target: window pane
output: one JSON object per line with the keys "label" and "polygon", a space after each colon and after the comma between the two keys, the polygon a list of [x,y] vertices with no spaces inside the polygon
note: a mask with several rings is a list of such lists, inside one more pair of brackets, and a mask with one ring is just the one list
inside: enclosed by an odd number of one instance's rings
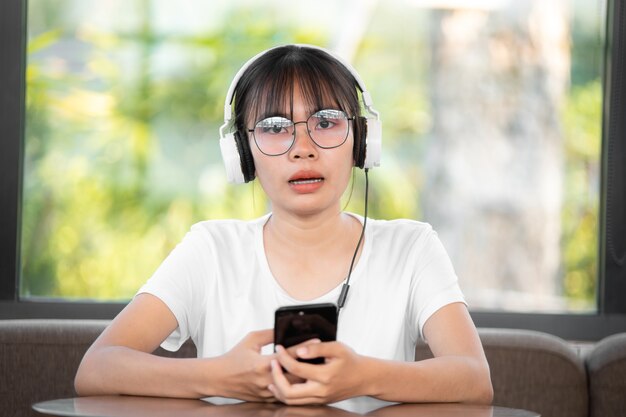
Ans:
{"label": "window pane", "polygon": [[[136,1],[30,0],[29,21],[21,292],[23,297],[92,298],[102,300],[129,299],[195,222],[213,218],[253,218],[267,211],[267,201],[259,185],[228,186],[220,158],[218,128],[223,119],[223,100],[232,76],[249,57],[273,45],[293,42],[318,44],[336,50],[355,65],[365,82],[384,121],[383,165],[371,172],[370,216],[382,218],[407,217],[432,223],[451,256],[471,308],[523,311],[593,311],[596,307],[601,108],[601,64],[603,60],[605,1],[466,1],[420,0],[321,2],[267,1],[261,7],[252,1]],[[363,177],[357,171],[351,196],[346,195],[347,210],[362,213]]]}

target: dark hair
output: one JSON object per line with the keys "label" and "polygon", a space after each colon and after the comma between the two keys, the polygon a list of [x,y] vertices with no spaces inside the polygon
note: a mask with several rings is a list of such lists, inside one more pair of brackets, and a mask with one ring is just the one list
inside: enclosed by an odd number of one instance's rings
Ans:
{"label": "dark hair", "polygon": [[[359,117],[361,113],[357,89],[358,84],[351,72],[338,60],[323,50],[297,45],[287,45],[270,50],[253,62],[242,75],[237,84],[234,95],[234,114],[235,128],[247,137],[247,131],[259,119],[272,115],[283,114],[286,108],[290,109],[288,117],[293,118],[293,101],[294,85],[298,85],[306,105],[311,113],[327,107],[335,107],[347,113],[349,117]],[[357,141],[361,140],[360,124],[355,122],[353,130],[356,151],[359,147]]]}

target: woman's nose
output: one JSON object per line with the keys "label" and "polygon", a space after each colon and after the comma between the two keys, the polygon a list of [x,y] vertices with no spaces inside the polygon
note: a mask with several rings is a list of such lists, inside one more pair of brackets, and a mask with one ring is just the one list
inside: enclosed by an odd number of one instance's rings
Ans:
{"label": "woman's nose", "polygon": [[294,127],[294,143],[290,152],[290,156],[295,159],[306,158],[316,158],[318,153],[317,147],[310,137],[306,122],[297,122]]}

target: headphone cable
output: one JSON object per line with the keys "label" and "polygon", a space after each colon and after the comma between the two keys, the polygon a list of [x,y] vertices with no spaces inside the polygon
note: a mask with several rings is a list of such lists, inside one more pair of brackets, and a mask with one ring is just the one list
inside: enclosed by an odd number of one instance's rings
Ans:
{"label": "headphone cable", "polygon": [[356,258],[358,252],[363,240],[367,221],[368,207],[368,190],[369,186],[368,181],[368,174],[369,168],[364,168],[365,176],[365,198],[364,219],[362,229],[350,266],[348,275],[346,281],[343,285],[337,302],[338,313],[344,305],[346,300],[349,287],[349,283],[351,275]]}

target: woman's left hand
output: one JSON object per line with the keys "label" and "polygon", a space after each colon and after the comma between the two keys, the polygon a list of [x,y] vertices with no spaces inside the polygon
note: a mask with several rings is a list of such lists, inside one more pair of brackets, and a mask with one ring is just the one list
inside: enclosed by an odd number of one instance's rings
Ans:
{"label": "woman's left hand", "polygon": [[[284,403],[293,405],[310,404],[323,404],[335,402],[354,396],[365,395],[364,385],[368,379],[363,373],[363,368],[366,364],[365,357],[356,354],[351,348],[340,342],[326,342],[310,344],[296,348],[295,353],[298,358],[306,359],[325,357],[325,364],[311,364],[298,361],[293,357],[281,346],[276,346],[277,359],[272,359],[271,368],[273,383],[268,387],[277,399]],[[301,383],[290,383],[282,370],[281,365],[288,373],[306,380]]]}

